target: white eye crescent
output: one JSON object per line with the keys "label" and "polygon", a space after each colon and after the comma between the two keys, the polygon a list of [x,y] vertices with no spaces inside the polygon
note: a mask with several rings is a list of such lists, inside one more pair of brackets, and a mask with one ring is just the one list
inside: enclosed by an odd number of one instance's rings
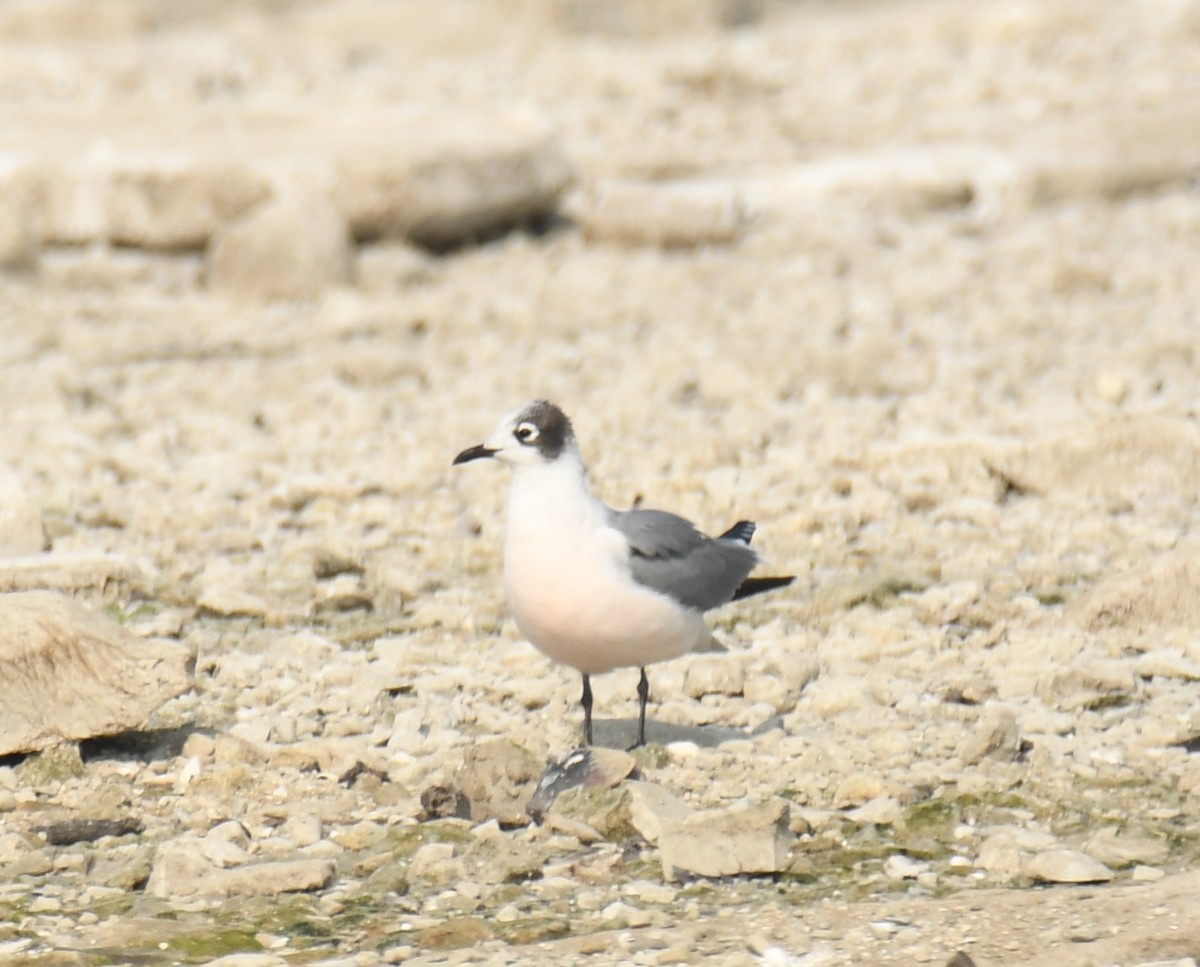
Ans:
{"label": "white eye crescent", "polygon": [[517,425],[514,431],[514,436],[520,443],[528,445],[534,443],[537,439],[539,435],[539,430],[535,425],[526,421]]}

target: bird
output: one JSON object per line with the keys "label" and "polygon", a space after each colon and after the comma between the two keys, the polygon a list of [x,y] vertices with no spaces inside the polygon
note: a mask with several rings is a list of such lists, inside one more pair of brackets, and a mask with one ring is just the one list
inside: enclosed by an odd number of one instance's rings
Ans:
{"label": "bird", "polygon": [[738,599],[791,584],[795,576],[749,577],[760,557],[749,545],[757,525],[742,519],[716,538],[707,537],[685,518],[657,509],[614,510],[592,494],[572,423],[560,407],[539,398],[504,417],[483,443],[464,449],[453,458],[454,467],[484,458],[499,460],[512,466],[504,554],[504,585],[509,608],[521,633],[544,655],[581,673],[585,744],[593,745],[591,676],[623,667],[639,667],[639,710],[636,748],[644,745],[649,684],[645,666],[694,652],[723,650],[704,621],[704,612]]}

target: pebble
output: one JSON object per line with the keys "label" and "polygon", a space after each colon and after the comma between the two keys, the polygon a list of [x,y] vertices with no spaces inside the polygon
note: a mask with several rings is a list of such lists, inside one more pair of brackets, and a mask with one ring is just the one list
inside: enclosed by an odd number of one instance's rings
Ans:
{"label": "pebble", "polygon": [[930,865],[926,862],[915,860],[902,854],[893,854],[884,861],[883,869],[886,876],[893,880],[915,879],[922,873],[927,871]]}

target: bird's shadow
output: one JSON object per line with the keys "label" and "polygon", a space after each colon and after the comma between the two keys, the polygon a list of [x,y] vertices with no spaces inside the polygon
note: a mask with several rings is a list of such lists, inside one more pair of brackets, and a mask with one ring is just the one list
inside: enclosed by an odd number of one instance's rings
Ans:
{"label": "bird's shadow", "polygon": [[[688,726],[646,719],[646,743],[664,745],[677,742],[690,742],[702,748],[714,748],[728,741],[743,740],[755,737],[773,729],[782,727],[782,719],[776,716],[749,730],[717,725]],[[628,750],[637,738],[638,722],[636,718],[621,719],[594,719],[593,724],[593,744],[601,747]]]}

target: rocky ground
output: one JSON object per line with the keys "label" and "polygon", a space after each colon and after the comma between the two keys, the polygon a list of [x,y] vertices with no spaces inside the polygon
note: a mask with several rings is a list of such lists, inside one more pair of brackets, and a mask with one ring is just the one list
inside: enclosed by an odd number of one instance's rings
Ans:
{"label": "rocky ground", "polygon": [[[139,635],[177,640],[196,653],[195,688],[159,708],[144,732],[0,760],[0,964],[116,964],[636,963],[1049,965],[1191,963],[1200,956],[1200,754],[1200,503],[1200,194],[1200,4],[1186,0],[966,4],[591,0],[220,2],[0,3],[0,587],[64,590]],[[652,668],[652,745],[636,757],[601,755],[591,788],[571,790],[530,825],[524,807],[542,770],[579,744],[578,676],[550,665],[506,621],[500,583],[505,471],[449,460],[531,396],[554,398],[572,415],[598,491],[611,503],[670,507],[712,532],[754,516],[770,570],[798,574],[794,588],[724,609],[713,623],[731,651]],[[595,681],[601,738],[620,746],[636,710],[635,671]]]}

